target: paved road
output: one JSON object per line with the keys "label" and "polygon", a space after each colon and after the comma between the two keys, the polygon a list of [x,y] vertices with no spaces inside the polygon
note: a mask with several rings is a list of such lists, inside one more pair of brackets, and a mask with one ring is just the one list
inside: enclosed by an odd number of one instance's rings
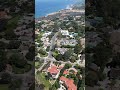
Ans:
{"label": "paved road", "polygon": [[49,52],[47,57],[50,58],[52,58],[52,49],[54,48],[57,35],[58,35],[59,31],[55,33],[51,40],[51,43]]}
{"label": "paved road", "polygon": [[[68,64],[72,64],[72,66],[76,66],[74,65],[78,63],[72,63],[69,61],[65,62],[61,61],[57,61],[52,55],[52,49],[53,49],[55,45],[56,39],[57,36],[60,31],[59,31],[55,33],[51,40],[50,51],[49,49],[48,56],[46,57],[42,57],[40,58],[44,60],[44,62],[40,68],[35,71],[36,74],[37,71],[41,71],[44,66],[50,61],[51,62],[59,62],[63,64],[70,63]],[[84,63],[81,63],[81,66],[84,66]]]}
{"label": "paved road", "polygon": [[57,35],[58,35],[59,31],[55,33],[51,40],[50,50],[49,50],[48,55],[49,56],[45,57],[40,58],[44,60],[44,62],[40,68],[36,70],[35,71],[35,75],[37,71],[41,71],[44,66],[49,62],[47,61],[52,61],[50,62],[55,61],[57,60],[52,56],[52,49],[54,48]]}

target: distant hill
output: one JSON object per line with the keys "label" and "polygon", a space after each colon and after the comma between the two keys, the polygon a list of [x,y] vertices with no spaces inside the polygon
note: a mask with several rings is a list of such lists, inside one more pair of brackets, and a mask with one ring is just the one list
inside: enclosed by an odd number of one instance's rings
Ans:
{"label": "distant hill", "polygon": [[74,9],[85,9],[85,5],[84,2],[80,3],[82,2],[78,2],[71,7]]}

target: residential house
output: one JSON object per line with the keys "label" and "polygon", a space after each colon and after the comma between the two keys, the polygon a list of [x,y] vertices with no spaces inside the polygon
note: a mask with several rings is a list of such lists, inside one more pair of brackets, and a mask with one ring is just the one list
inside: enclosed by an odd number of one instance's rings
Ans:
{"label": "residential house", "polygon": [[58,78],[60,71],[63,67],[54,65],[55,64],[51,64],[47,71],[49,76],[53,78],[53,79]]}
{"label": "residential house", "polygon": [[67,30],[60,30],[61,34],[65,36],[68,36],[69,35],[69,31]]}
{"label": "residential house", "polygon": [[61,41],[61,45],[66,45],[75,46],[77,43],[78,42],[74,39],[70,39],[70,40],[63,38]]}
{"label": "residential house", "polygon": [[58,50],[62,55],[69,49],[65,48],[56,48],[56,50]]}
{"label": "residential house", "polygon": [[60,85],[65,87],[66,88],[68,89],[66,90],[77,90],[77,86],[74,84],[74,80],[66,78],[67,77],[61,76],[60,79],[59,84],[60,82]]}

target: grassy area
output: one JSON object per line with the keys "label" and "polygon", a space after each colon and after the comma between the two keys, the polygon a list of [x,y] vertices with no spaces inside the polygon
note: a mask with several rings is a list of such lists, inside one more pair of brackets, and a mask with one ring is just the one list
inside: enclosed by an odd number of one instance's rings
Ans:
{"label": "grassy area", "polygon": [[52,51],[54,52],[52,53],[54,57],[58,56],[59,52],[55,50],[56,51]]}
{"label": "grassy area", "polygon": [[38,36],[36,38],[37,41],[41,40],[39,39],[43,37],[41,36],[45,33],[44,32],[40,32]]}
{"label": "grassy area", "polygon": [[46,53],[45,55],[40,54],[40,57],[45,57],[49,54]]}
{"label": "grassy area", "polygon": [[45,73],[38,73],[36,76],[39,83],[40,84],[44,84],[45,85],[45,89],[43,90],[49,90],[50,86],[51,86],[48,80],[46,80],[45,75]]}
{"label": "grassy area", "polygon": [[72,45],[62,45],[61,48],[74,48],[76,46]]}
{"label": "grassy area", "polygon": [[8,85],[9,84],[1,84],[0,86],[0,90],[9,90]]}
{"label": "grassy area", "polygon": [[39,53],[41,57],[45,57],[49,54],[45,51],[47,50],[41,49],[40,49],[38,53]]}
{"label": "grassy area", "polygon": [[13,65],[12,68],[13,68],[13,72],[17,74],[22,74],[26,72],[30,71],[32,66],[29,64],[28,64],[23,68],[19,68]]}
{"label": "grassy area", "polygon": [[38,61],[36,61],[35,64],[35,68],[38,69],[42,64],[42,62]]}

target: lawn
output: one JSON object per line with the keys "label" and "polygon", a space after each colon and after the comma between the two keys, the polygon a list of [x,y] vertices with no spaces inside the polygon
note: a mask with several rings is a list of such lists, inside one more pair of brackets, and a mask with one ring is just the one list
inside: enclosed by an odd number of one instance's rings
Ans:
{"label": "lawn", "polygon": [[38,42],[42,37],[42,36],[44,33],[45,32],[40,32],[38,36],[37,35],[36,39]]}
{"label": "lawn", "polygon": [[41,49],[40,49],[38,53],[39,53],[41,57],[45,57],[49,54],[45,51],[47,50]]}
{"label": "lawn", "polygon": [[39,61],[35,61],[35,68],[38,69],[42,64],[43,63]]}
{"label": "lawn", "polygon": [[0,84],[0,90],[9,90],[8,85],[9,84]]}
{"label": "lawn", "polygon": [[56,51],[52,51],[54,52],[52,53],[54,57],[58,56],[59,52],[55,50]]}
{"label": "lawn", "polygon": [[45,73],[38,73],[36,76],[39,83],[40,84],[41,84],[45,85],[45,89],[43,90],[49,90],[50,86],[51,86],[49,82],[49,80],[46,80],[45,75]]}

